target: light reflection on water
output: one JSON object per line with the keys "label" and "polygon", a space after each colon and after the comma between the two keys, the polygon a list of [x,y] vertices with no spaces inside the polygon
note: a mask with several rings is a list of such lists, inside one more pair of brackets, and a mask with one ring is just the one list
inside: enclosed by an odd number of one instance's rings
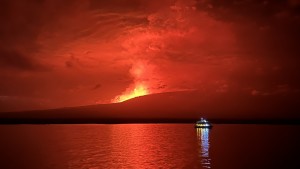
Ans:
{"label": "light reflection on water", "polygon": [[0,126],[0,168],[7,169],[103,169],[112,169],[117,168],[121,169],[160,168],[180,168],[197,169],[202,167],[198,165],[201,159],[197,155],[197,147],[198,147],[195,130],[192,124],[118,124],[116,125],[43,125],[39,126],[35,125],[20,125]]}
{"label": "light reflection on water", "polygon": [[197,137],[199,141],[200,150],[199,151],[201,159],[201,164],[203,168],[211,168],[211,160],[209,154],[209,148],[210,144],[209,139],[209,130],[211,129],[205,128],[197,128]]}
{"label": "light reflection on water", "polygon": [[300,168],[299,156],[300,148],[300,139],[299,135],[300,129],[300,125],[295,126],[287,125],[214,125],[214,129],[195,129],[193,124],[121,124],[117,125],[0,125],[0,169],[7,169],[112,169],[116,168],[120,169],[134,168],[132,169],[149,168],[161,168],[165,169],[172,168],[203,169],[203,168],[226,169],[287,168]]}

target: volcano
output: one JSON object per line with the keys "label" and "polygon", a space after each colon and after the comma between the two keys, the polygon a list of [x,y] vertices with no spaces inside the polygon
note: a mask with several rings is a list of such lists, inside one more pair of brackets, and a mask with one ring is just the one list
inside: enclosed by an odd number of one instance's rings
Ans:
{"label": "volcano", "polygon": [[208,93],[204,94],[198,91],[185,91],[183,92],[174,92],[155,94],[143,96],[131,99],[127,101],[119,103],[90,105],[77,107],[67,107],[54,109],[13,112],[4,112],[0,113],[0,121],[2,124],[35,123],[41,124],[56,123],[147,123],[174,122],[179,123],[194,122],[202,117],[209,119],[214,123],[243,122],[261,122],[292,123],[300,121],[300,114],[298,113],[300,109],[300,101],[298,95],[293,94],[281,96],[256,96],[244,94],[228,93]]}

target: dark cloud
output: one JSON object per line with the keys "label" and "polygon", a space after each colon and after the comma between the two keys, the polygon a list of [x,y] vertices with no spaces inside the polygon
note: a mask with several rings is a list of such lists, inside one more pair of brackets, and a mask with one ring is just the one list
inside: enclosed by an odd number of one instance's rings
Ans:
{"label": "dark cloud", "polygon": [[5,68],[14,68],[22,70],[36,70],[43,69],[43,66],[37,62],[36,53],[40,50],[40,46],[37,41],[37,39],[45,22],[43,19],[43,1],[34,0],[20,1],[14,1],[2,0],[0,6],[1,15],[0,19],[0,23],[2,23],[0,29],[0,46],[1,44],[0,53],[0,64]]}
{"label": "dark cloud", "polygon": [[102,85],[100,84],[96,84],[92,89],[92,90],[96,90],[102,87]]}
{"label": "dark cloud", "polygon": [[245,92],[251,95],[267,93],[272,94],[279,94],[296,91],[300,88],[300,81],[297,77],[300,71],[298,66],[300,62],[299,53],[300,25],[299,0],[262,1],[258,0],[229,1],[213,0],[162,0],[158,1],[136,0],[114,0],[110,1],[86,0],[18,0],[14,1],[2,0],[0,4],[0,67],[0,78],[9,80],[0,83],[0,96],[7,96],[19,98],[37,97],[31,100],[36,101],[43,97],[52,100],[50,107],[69,105],[91,104],[100,100],[104,102],[113,98],[124,91],[129,91],[138,85],[145,85],[152,93],[182,90],[203,89],[218,92],[230,92],[234,91]]}
{"label": "dark cloud", "polygon": [[20,69],[29,70],[34,69],[34,65],[29,58],[20,53],[19,53],[15,51],[5,51],[1,50],[0,53],[0,65],[3,67],[10,67]]}
{"label": "dark cloud", "polygon": [[124,12],[126,12],[130,10],[138,10],[143,4],[143,2],[139,0],[129,0],[131,1],[125,0],[115,0],[107,1],[91,0],[90,3],[89,7],[93,10],[102,9],[109,11]]}
{"label": "dark cloud", "polygon": [[287,57],[297,57],[299,52],[300,52],[298,47],[300,35],[299,31],[300,27],[300,15],[299,4],[297,0],[286,1],[288,0],[269,1],[250,0],[246,1],[210,1],[214,7],[209,11],[217,18],[235,24],[234,28],[239,40],[239,44],[244,45],[243,48],[262,54],[265,57]]}

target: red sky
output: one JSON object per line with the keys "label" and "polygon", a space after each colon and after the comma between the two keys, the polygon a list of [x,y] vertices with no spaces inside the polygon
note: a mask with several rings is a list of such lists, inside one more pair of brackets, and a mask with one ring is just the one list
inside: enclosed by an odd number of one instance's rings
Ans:
{"label": "red sky", "polygon": [[152,1],[144,0],[112,0],[108,1],[88,0],[1,0],[0,5],[0,107],[0,111],[9,111],[50,108],[85,105],[99,103],[110,103],[119,95],[132,91],[140,86],[150,94],[173,91],[196,90],[219,93],[246,93],[254,97],[258,95],[264,96],[294,94],[300,93],[299,67],[300,11],[300,0],[294,0],[285,1],[237,0],[228,1],[222,0],[156,0]]}

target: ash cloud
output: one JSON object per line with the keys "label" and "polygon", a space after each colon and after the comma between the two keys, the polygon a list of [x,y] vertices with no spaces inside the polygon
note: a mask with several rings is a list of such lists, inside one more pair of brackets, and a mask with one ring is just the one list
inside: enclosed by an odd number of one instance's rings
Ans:
{"label": "ash cloud", "polygon": [[[109,101],[135,83],[146,84],[152,93],[195,89],[198,90],[220,92],[245,92],[250,95],[263,93],[280,94],[299,90],[300,81],[297,77],[300,71],[298,67],[299,59],[300,17],[298,0],[261,1],[257,0],[238,1],[188,0],[170,0],[156,1],[134,0],[114,0],[110,1],[84,0],[61,1],[57,0],[34,0],[16,1],[2,0],[0,6],[0,20],[1,24],[0,33],[0,77],[7,80],[0,83],[0,95],[16,98],[25,98],[29,97],[36,102],[45,98],[52,100],[51,104],[45,104],[44,108],[82,105]],[[132,74],[132,68],[143,66],[143,71],[138,77]],[[284,90],[279,86],[288,86],[288,90]],[[17,104],[17,99],[13,100]]]}

